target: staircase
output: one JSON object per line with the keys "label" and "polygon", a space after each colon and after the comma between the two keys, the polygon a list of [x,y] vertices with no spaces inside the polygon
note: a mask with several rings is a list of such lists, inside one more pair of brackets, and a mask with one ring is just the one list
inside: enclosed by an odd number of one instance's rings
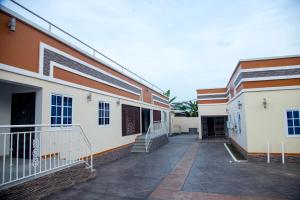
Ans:
{"label": "staircase", "polygon": [[[140,153],[145,152],[146,154],[146,142],[145,138],[146,136],[145,134],[143,135],[137,136],[135,140],[135,142],[131,150],[131,152]],[[150,144],[148,145],[151,145],[151,141]]]}

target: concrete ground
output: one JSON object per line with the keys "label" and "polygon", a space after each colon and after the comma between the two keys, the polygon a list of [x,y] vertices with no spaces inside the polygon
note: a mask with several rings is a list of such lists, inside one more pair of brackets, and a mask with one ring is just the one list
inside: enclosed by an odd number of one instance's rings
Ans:
{"label": "concrete ground", "polygon": [[251,199],[300,199],[300,164],[286,164],[246,163],[234,163],[221,142],[201,142],[197,141],[196,136],[178,136],[170,138],[170,142],[161,148],[154,152],[149,154],[133,154],[130,156],[97,168],[97,177],[91,181],[77,185],[71,188],[50,196],[45,199],[106,199],[110,200],[119,199],[149,199],[153,200],[164,199]]}

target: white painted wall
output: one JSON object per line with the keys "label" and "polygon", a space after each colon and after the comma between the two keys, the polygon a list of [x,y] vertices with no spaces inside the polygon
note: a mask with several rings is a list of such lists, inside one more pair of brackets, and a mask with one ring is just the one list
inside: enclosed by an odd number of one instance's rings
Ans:
{"label": "white painted wall", "polygon": [[[1,71],[0,75],[0,79],[5,80],[18,80],[19,83],[29,83],[41,87],[39,98],[37,106],[40,106],[41,109],[37,109],[40,115],[40,123],[45,124],[50,124],[50,98],[52,93],[64,94],[73,97],[73,124],[81,124],[88,138],[91,142],[93,146],[93,152],[96,153],[104,151],[134,142],[137,135],[123,136],[122,137],[121,104],[125,104],[157,110],[165,110],[168,114],[170,109],[163,109],[157,106],[141,102],[137,102],[121,98],[123,97],[118,98],[96,93],[92,91],[92,101],[88,103],[87,97],[91,91],[76,88],[42,80],[28,77],[8,72]],[[104,101],[110,103],[111,122],[109,126],[103,127],[98,126],[98,105],[99,101]],[[45,145],[48,138],[45,138],[41,140]],[[119,106],[116,101],[121,101]],[[47,153],[45,149],[45,153]]]}
{"label": "white painted wall", "polygon": [[198,125],[199,135],[199,139],[202,139],[202,128],[201,117],[204,116],[222,116],[227,115],[226,110],[227,105],[225,103],[223,104],[198,104]]}
{"label": "white painted wall", "polygon": [[[246,111],[245,106],[246,102],[245,101],[244,94],[243,94],[230,102],[229,101],[227,108],[229,112],[228,115],[228,120],[231,125],[234,128],[228,129],[229,137],[231,138],[237,143],[245,150],[247,151],[248,147],[247,146],[247,133],[246,120],[249,120],[245,118],[247,117],[245,114]],[[238,114],[240,114],[241,119],[240,128],[241,131],[239,132]],[[239,109],[238,105],[240,101],[241,105]]]}
{"label": "white painted wall", "polygon": [[[296,109],[300,109],[300,90],[295,89],[293,90],[269,91],[253,92],[249,92],[245,93],[246,117],[247,118],[246,122],[248,137],[248,152],[266,152],[266,142],[269,141],[271,146],[271,153],[281,153],[280,145],[281,141],[285,143],[285,148],[287,153],[300,153],[300,136],[296,137],[289,137],[287,134],[287,128],[285,114],[286,109],[294,108]],[[266,98],[267,103],[267,107],[265,110],[263,107],[263,98]]]}
{"label": "white painted wall", "polygon": [[171,132],[174,133],[178,132],[177,133],[181,131],[182,132],[189,132],[189,128],[197,128],[198,130],[198,117],[178,117],[172,116],[172,128]]}

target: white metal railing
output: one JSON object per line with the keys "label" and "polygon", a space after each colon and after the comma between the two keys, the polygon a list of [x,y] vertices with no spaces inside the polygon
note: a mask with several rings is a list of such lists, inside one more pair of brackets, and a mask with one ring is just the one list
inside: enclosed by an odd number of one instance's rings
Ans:
{"label": "white metal railing", "polygon": [[152,139],[159,136],[166,134],[168,135],[168,129],[167,122],[152,122],[154,123],[150,123],[150,124],[147,131],[145,138],[145,144],[146,152],[150,151],[149,150],[150,144]]}
{"label": "white metal railing", "polygon": [[93,161],[92,148],[91,144],[85,135],[81,126],[77,124],[72,124],[68,125],[17,125],[0,125],[0,167],[2,168],[0,172],[0,186],[6,185],[11,183],[41,174],[46,172],[50,172],[57,169],[74,165],[81,162],[85,163],[87,167],[93,170]]}
{"label": "white metal railing", "polygon": [[160,88],[152,83],[143,78],[137,74],[114,60],[110,58],[93,47],[74,36],[61,28],[42,17],[14,0],[11,0],[6,3],[10,6],[9,10],[10,9],[20,10],[23,15],[27,14],[30,20],[42,27],[47,31],[73,44],[87,53],[92,57],[99,60],[100,59],[112,68],[125,75],[135,80],[156,91],[163,95],[164,95],[164,91]]}

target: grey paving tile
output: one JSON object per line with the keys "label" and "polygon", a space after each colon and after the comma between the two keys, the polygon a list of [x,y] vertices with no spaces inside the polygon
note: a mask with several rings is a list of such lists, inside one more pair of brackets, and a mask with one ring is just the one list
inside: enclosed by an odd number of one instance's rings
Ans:
{"label": "grey paving tile", "polygon": [[300,169],[300,164],[286,164],[284,165],[276,163],[272,164],[262,163],[242,163],[230,162],[231,160],[222,143],[201,143],[197,157],[194,162],[193,166],[185,182],[183,189],[184,191],[195,192],[202,192],[232,195],[258,196],[267,197],[279,197],[291,199],[300,199],[300,175],[299,177]]}

